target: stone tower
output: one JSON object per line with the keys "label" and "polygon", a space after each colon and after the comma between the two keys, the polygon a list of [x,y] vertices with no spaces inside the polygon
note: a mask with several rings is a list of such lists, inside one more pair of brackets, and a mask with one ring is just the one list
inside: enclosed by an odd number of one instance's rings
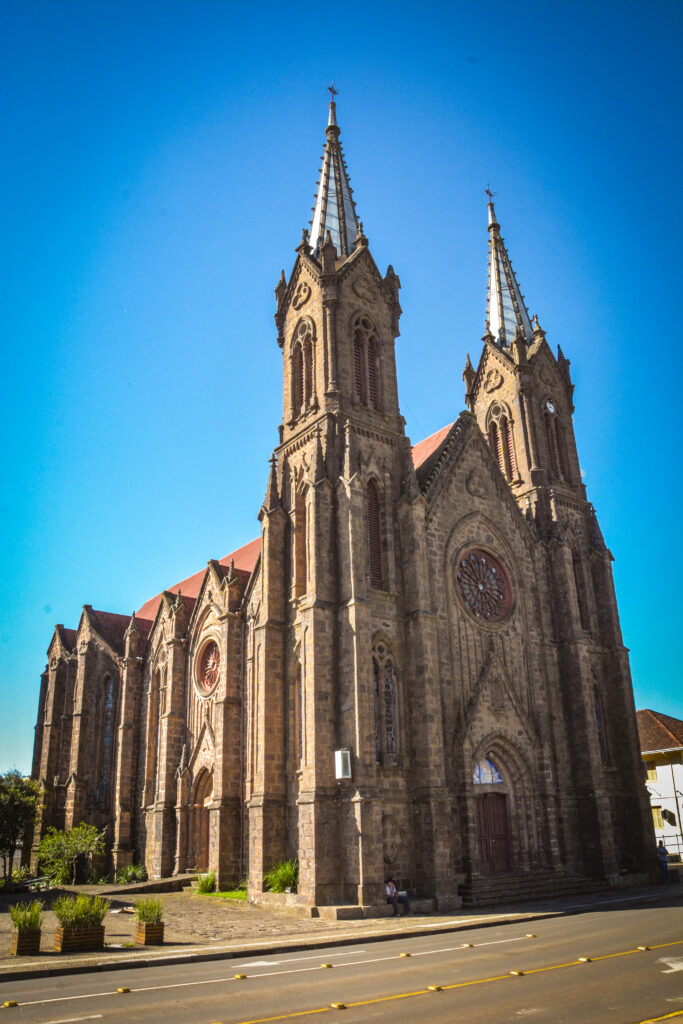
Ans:
{"label": "stone tower", "polygon": [[[253,684],[260,738],[252,747],[253,785],[249,798],[251,868],[299,851],[301,897],[313,903],[375,903],[383,897],[383,831],[381,791],[384,785],[407,787],[396,714],[395,646],[405,644],[404,576],[398,534],[409,540],[401,496],[416,497],[416,482],[397,394],[395,347],[400,315],[399,279],[390,266],[384,276],[379,272],[357,214],[340,143],[335,104],[332,100],[310,236],[304,231],[289,281],[283,273],[276,289],[278,342],[283,356],[283,418],[262,513],[264,636],[259,663],[251,670],[268,685]],[[335,779],[335,750],[352,750],[352,779]]]}
{"label": "stone tower", "polygon": [[573,390],[568,361],[559,347],[555,357],[536,316],[529,316],[490,198],[488,204],[489,260],[488,313],[481,357],[475,372],[468,355],[464,373],[466,401],[518,503],[534,526],[547,552],[554,632],[558,642],[558,664],[572,771],[577,781],[574,797],[577,860],[601,865],[606,875],[614,875],[621,863],[618,850],[634,846],[628,835],[645,836],[642,822],[647,819],[640,767],[632,752],[637,743],[632,690],[627,650],[623,645],[611,568],[612,556],[606,547],[592,506],[585,497],[573,427]]}

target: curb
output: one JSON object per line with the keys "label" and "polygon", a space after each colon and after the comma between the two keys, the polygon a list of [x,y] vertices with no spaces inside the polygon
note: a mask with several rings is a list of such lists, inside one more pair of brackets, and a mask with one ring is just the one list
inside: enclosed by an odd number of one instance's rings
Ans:
{"label": "curb", "polygon": [[245,956],[259,956],[281,954],[323,948],[355,945],[361,942],[377,942],[470,930],[568,916],[576,916],[613,904],[657,902],[664,898],[665,893],[643,893],[643,894],[578,905],[526,914],[522,911],[465,923],[446,923],[442,926],[432,925],[394,933],[379,932],[340,936],[322,936],[318,939],[246,947],[240,946],[227,950],[211,949],[166,955],[162,954],[107,962],[56,965],[43,968],[37,967],[0,972],[0,982],[33,980],[38,978],[126,970],[156,966],[171,966],[196,962],[228,960]]}

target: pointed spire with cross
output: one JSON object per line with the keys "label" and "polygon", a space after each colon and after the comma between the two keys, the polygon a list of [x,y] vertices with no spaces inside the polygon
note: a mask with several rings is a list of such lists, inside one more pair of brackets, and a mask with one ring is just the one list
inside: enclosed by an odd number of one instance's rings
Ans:
{"label": "pointed spire with cross", "polygon": [[339,94],[333,83],[327,88],[330,93],[329,113],[321,171],[318,183],[309,240],[313,256],[319,259],[328,231],[335,246],[339,258],[345,259],[354,250],[354,242],[358,234],[358,218],[339,137],[340,131],[337,122],[335,96]]}

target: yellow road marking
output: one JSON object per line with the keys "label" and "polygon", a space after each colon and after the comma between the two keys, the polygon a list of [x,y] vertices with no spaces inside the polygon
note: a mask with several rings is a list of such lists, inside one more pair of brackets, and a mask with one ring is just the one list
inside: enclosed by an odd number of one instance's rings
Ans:
{"label": "yellow road marking", "polygon": [[[425,989],[372,998],[365,1000],[347,1003],[345,1008],[353,1008],[429,994],[435,990],[445,991],[505,980],[512,980],[513,974],[507,974],[471,980],[440,986],[431,986]],[[239,1024],[263,1024],[318,1013],[328,1012],[328,1006],[308,1010],[296,1011],[285,1014],[239,1022]],[[580,959],[572,961],[543,967],[526,969],[522,974],[529,975],[581,965]],[[593,957],[593,961],[605,960],[641,952],[639,948]],[[683,1009],[663,1016],[642,1021],[636,1024],[651,1024],[683,1016]],[[683,939],[651,946],[652,950],[683,944]]]}
{"label": "yellow road marking", "polygon": [[653,1018],[649,1018],[646,1020],[636,1023],[639,1024],[656,1024],[659,1022],[664,1021],[683,1016],[683,1010],[679,1010],[659,1017]]}

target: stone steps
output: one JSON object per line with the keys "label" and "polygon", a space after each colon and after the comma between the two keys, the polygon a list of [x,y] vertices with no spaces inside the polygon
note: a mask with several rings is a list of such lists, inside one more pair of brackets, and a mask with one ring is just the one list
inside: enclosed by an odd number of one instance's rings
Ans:
{"label": "stone steps", "polygon": [[544,872],[519,875],[500,875],[477,878],[460,886],[459,890],[464,906],[482,906],[577,895],[601,891],[607,887],[605,880]]}

